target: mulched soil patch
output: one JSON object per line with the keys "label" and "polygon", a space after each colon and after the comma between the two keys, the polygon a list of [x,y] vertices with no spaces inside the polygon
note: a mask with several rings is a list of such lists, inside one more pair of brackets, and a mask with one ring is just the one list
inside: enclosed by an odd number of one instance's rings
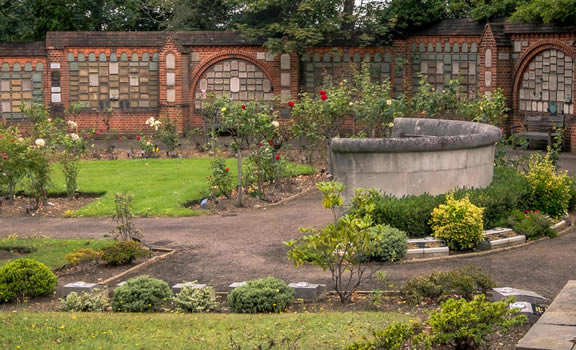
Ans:
{"label": "mulched soil patch", "polygon": [[27,212],[27,207],[30,207],[30,198],[19,196],[17,196],[14,201],[13,205],[9,205],[5,200],[0,208],[0,217],[25,217],[30,216],[53,217],[63,217],[67,210],[75,210],[84,206],[97,199],[97,197],[91,196],[81,196],[73,200],[69,200],[64,197],[49,197],[47,205],[42,206],[39,210],[35,211]]}
{"label": "mulched soil patch", "polygon": [[[242,198],[243,204],[242,208],[237,206],[237,193],[235,190],[229,199],[223,196],[214,199],[210,199],[207,204],[207,208],[211,213],[221,215],[235,215],[236,213],[254,209],[264,209],[272,204],[276,203],[301,193],[310,191],[315,188],[317,183],[328,179],[324,173],[314,175],[300,176],[284,179],[278,184],[267,183],[263,185],[263,189],[264,195],[260,197],[254,196],[248,193],[244,193]],[[194,209],[202,209],[199,203],[197,201],[188,207]]]}

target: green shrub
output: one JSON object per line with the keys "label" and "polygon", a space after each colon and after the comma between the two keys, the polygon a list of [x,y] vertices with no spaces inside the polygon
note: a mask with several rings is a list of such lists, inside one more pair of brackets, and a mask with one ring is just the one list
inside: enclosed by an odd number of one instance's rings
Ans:
{"label": "green shrub", "polygon": [[53,293],[57,284],[57,277],[50,269],[43,264],[33,259],[22,258],[12,261],[0,269],[0,302],[9,302],[18,299],[22,299],[28,297],[44,296]]}
{"label": "green shrub", "polygon": [[150,255],[150,251],[142,247],[140,243],[135,241],[118,241],[106,247],[102,248],[102,259],[106,262],[111,265],[119,265],[130,264],[135,260],[142,257],[146,257]]}
{"label": "green shrub", "polygon": [[530,198],[530,190],[528,182],[526,178],[516,170],[512,168],[496,168],[493,183],[486,188],[466,191],[462,190],[455,192],[455,198],[459,199],[464,198],[467,192],[471,202],[475,205],[484,209],[483,216],[484,228],[489,229],[503,226],[507,223],[507,219],[514,210],[524,209],[528,207]]}
{"label": "green shrub", "polygon": [[61,298],[60,301],[62,305],[61,311],[80,312],[104,312],[109,305],[108,300],[104,297],[100,295],[95,295],[88,293],[84,292],[80,294],[72,292],[65,297],[67,298]]}
{"label": "green shrub", "polygon": [[[524,209],[530,206],[530,189],[527,179],[513,168],[505,168],[497,167],[495,171],[493,183],[485,189],[463,190],[457,190],[454,194],[455,199],[463,199],[468,193],[471,203],[484,209],[483,216],[484,228],[488,229],[505,225],[512,211],[516,209]],[[433,233],[430,224],[431,214],[434,208],[446,202],[444,195],[432,196],[428,194],[414,196],[407,196],[400,198],[384,195],[375,196],[371,198],[375,206],[372,216],[376,223],[389,225],[407,233],[410,238],[419,238],[429,236]],[[351,210],[361,215],[364,214],[355,207]],[[576,207],[576,198],[574,204]]]}
{"label": "green shrub", "polygon": [[159,309],[162,304],[166,302],[172,297],[172,293],[168,284],[164,281],[146,276],[141,276],[129,280],[123,285],[115,289],[112,301],[112,306],[114,311],[127,312],[138,312],[155,311]]}
{"label": "green shrub", "polygon": [[402,231],[387,225],[377,225],[369,229],[369,234],[376,247],[373,253],[369,258],[372,260],[382,261],[383,262],[401,260],[406,255],[408,243],[406,233]]}
{"label": "green shrub", "polygon": [[375,208],[373,214],[373,218],[376,223],[389,225],[407,233],[411,238],[419,238],[431,235],[432,230],[429,224],[431,216],[432,210],[444,202],[444,196],[432,196],[424,193],[424,195],[403,197],[399,199],[391,196],[383,195],[375,201]]}
{"label": "green shrub", "polygon": [[257,313],[282,312],[293,302],[295,291],[284,282],[276,278],[269,277],[264,279],[249,281],[244,285],[236,288],[229,294],[227,300],[231,310],[238,313]]}
{"label": "green shrub", "polygon": [[375,339],[370,341],[366,341],[361,343],[354,343],[344,349],[346,350],[403,350],[405,344],[414,334],[418,332],[420,327],[418,323],[410,324],[399,322],[395,322],[388,326],[382,330],[373,331],[372,335]]}
{"label": "green shrub", "polygon": [[482,217],[483,209],[472,204],[467,195],[464,199],[458,200],[454,199],[453,193],[446,194],[446,204],[442,204],[433,210],[430,222],[433,232],[433,236],[444,241],[451,250],[465,250],[474,248],[477,244],[483,240],[483,224]]}
{"label": "green shrub", "polygon": [[537,154],[532,154],[528,165],[529,169],[526,175],[531,191],[531,208],[538,209],[544,213],[554,218],[562,217],[567,211],[570,202],[573,180],[568,176],[566,171],[557,170],[550,158],[548,153],[544,156]]}
{"label": "green shrub", "polygon": [[215,292],[213,287],[195,288],[186,285],[173,299],[173,301],[176,305],[179,311],[188,312],[205,312],[214,311],[217,307],[217,303],[215,297]]}
{"label": "green shrub", "polygon": [[508,308],[509,303],[513,301],[513,298],[497,302],[487,302],[483,294],[470,301],[462,299],[450,299],[441,304],[441,310],[432,312],[427,323],[430,328],[428,335],[421,334],[425,344],[434,348],[440,345],[448,345],[456,349],[472,349],[477,348],[484,343],[487,335],[497,332],[501,334],[505,333],[512,328],[527,322],[526,315],[517,315],[518,310]]}
{"label": "green shrub", "polygon": [[496,287],[496,283],[486,274],[479,268],[474,266],[467,266],[448,272],[435,272],[427,276],[420,276],[410,279],[401,289],[402,296],[411,304],[417,304],[427,299],[434,301],[441,301],[454,296],[458,296],[470,300],[477,294],[485,293],[490,289]]}
{"label": "green shrub", "polygon": [[83,263],[92,262],[96,262],[100,259],[102,255],[102,251],[96,251],[90,248],[78,248],[72,252],[68,253],[65,257],[67,261],[70,265],[77,265]]}
{"label": "green shrub", "polygon": [[556,237],[557,233],[551,226],[551,221],[545,215],[541,214],[538,210],[532,211],[527,210],[526,212],[516,211],[510,216],[508,222],[512,227],[515,232],[525,235],[527,239],[532,240],[542,237],[548,237],[552,238]]}

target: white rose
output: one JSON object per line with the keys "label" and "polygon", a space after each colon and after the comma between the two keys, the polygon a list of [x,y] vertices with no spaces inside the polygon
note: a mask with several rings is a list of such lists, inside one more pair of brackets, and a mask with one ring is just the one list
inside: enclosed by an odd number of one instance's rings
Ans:
{"label": "white rose", "polygon": [[25,139],[21,137],[19,138],[18,139],[19,142],[23,142],[24,140]]}
{"label": "white rose", "polygon": [[71,133],[70,136],[72,140],[76,141],[80,139],[79,135],[78,135],[75,133]]}
{"label": "white rose", "polygon": [[67,123],[69,127],[73,128],[77,128],[77,123],[71,120],[70,119]]}
{"label": "white rose", "polygon": [[275,128],[279,128],[280,127],[280,123],[277,121],[273,121],[272,124]]}
{"label": "white rose", "polygon": [[42,139],[37,139],[35,142],[35,144],[39,147],[44,147],[45,145],[45,141]]}

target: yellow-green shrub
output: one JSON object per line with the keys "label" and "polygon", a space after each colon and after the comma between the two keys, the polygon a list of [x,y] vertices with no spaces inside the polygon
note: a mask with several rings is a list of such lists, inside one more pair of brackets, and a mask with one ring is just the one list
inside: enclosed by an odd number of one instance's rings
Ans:
{"label": "yellow-green shrub", "polygon": [[567,211],[572,194],[571,187],[574,186],[572,179],[568,176],[567,171],[563,171],[557,170],[548,154],[544,156],[537,154],[532,154],[529,161],[529,169],[526,175],[531,191],[531,203],[532,209],[537,209],[554,218],[558,218],[564,215]]}
{"label": "yellow-green shrub", "polygon": [[67,254],[65,257],[67,261],[70,265],[76,265],[81,263],[94,262],[98,261],[102,257],[102,252],[98,251],[88,248],[79,248]]}
{"label": "yellow-green shrub", "polygon": [[471,203],[467,195],[462,200],[455,200],[453,192],[446,195],[446,204],[442,204],[433,210],[430,222],[434,237],[444,240],[450,249],[455,250],[465,250],[474,248],[479,242],[483,240],[483,213],[484,209],[478,207]]}

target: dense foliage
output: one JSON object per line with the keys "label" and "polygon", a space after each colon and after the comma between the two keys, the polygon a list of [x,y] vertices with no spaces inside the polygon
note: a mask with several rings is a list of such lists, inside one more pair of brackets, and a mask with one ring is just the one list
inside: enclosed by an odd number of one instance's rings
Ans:
{"label": "dense foliage", "polygon": [[32,259],[22,258],[10,262],[0,269],[0,303],[9,302],[16,300],[23,300],[23,298],[49,295],[55,290],[57,283],[57,278],[51,270],[43,264]]}
{"label": "dense foliage", "polygon": [[62,304],[61,309],[62,311],[75,312],[101,312],[106,311],[109,305],[108,300],[104,296],[100,295],[83,292],[79,294],[75,292],[72,292],[64,298],[59,299],[61,304]]}
{"label": "dense foliage", "polygon": [[391,43],[391,39],[445,19],[460,18],[473,18],[479,20],[510,17],[515,21],[565,24],[573,22],[576,5],[574,1],[518,0],[405,0],[377,1],[331,0],[327,1],[309,0],[215,0],[171,0],[167,1],[147,0],[102,0],[95,2],[84,0],[66,0],[62,1],[36,0],[10,1],[2,0],[0,5],[3,20],[0,24],[0,41],[33,40],[43,39],[47,31],[135,31],[168,30],[239,30],[248,38],[260,40],[268,47],[276,51],[299,51],[323,41],[337,39],[354,39],[363,44],[384,45]]}
{"label": "dense foliage", "polygon": [[294,289],[290,288],[284,281],[271,277],[264,279],[249,281],[244,285],[236,288],[229,294],[227,300],[231,310],[238,313],[265,313],[274,312],[278,313],[284,311],[292,302],[295,294]]}
{"label": "dense foliage", "polygon": [[446,204],[442,204],[433,210],[430,222],[434,237],[443,240],[450,249],[457,251],[474,249],[484,238],[483,235],[483,220],[482,222],[483,209],[476,206],[470,202],[468,195],[459,200],[455,199],[453,193],[446,194]]}
{"label": "dense foliage", "polygon": [[412,304],[417,304],[423,301],[428,300],[438,302],[443,301],[451,297],[457,296],[468,300],[472,300],[474,296],[483,293],[497,286],[493,280],[479,268],[475,266],[471,265],[447,272],[435,272],[429,275],[423,276],[418,276],[411,279],[401,288],[401,295],[408,302]]}
{"label": "dense foliage", "polygon": [[216,295],[213,287],[195,288],[191,286],[185,286],[173,299],[173,301],[179,311],[186,312],[207,312],[214,311],[217,307]]}
{"label": "dense foliage", "polygon": [[123,285],[115,289],[112,301],[112,305],[113,311],[126,312],[138,312],[157,311],[161,305],[168,301],[172,296],[172,292],[168,284],[164,281],[146,276],[142,276],[130,279]]}
{"label": "dense foliage", "polygon": [[[505,225],[513,210],[524,210],[530,206],[530,190],[526,178],[514,169],[497,167],[495,171],[493,183],[485,189],[463,190],[457,190],[454,194],[455,199],[462,199],[467,193],[472,204],[484,209],[483,217],[484,229]],[[428,236],[432,234],[430,223],[432,210],[445,202],[444,195],[433,196],[427,194],[397,198],[391,196],[372,193],[372,198],[374,205],[372,216],[375,223],[389,225],[407,233],[410,238],[418,238]],[[357,211],[356,206],[352,211]]]}

